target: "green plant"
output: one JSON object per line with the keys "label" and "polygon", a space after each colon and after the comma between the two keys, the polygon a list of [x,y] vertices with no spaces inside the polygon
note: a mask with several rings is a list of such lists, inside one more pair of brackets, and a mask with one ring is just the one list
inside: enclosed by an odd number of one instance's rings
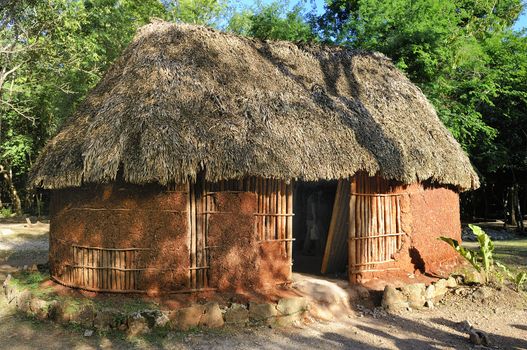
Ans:
{"label": "green plant", "polygon": [[488,235],[478,226],[470,224],[469,226],[475,235],[480,247],[479,251],[473,251],[461,246],[457,240],[447,237],[440,236],[439,239],[447,243],[472,265],[478,272],[483,272],[487,281],[488,279],[488,275],[494,262],[493,256],[494,244]]}
{"label": "green plant", "polygon": [[0,208],[0,217],[5,218],[11,217],[12,215],[13,214],[11,209],[9,208]]}
{"label": "green plant", "polygon": [[512,272],[509,267],[503,264],[498,261],[496,261],[496,266],[498,266],[504,274],[507,279],[514,283],[516,288],[518,291],[522,289],[523,289],[523,287],[527,282],[527,272],[523,271],[516,272]]}
{"label": "green plant", "polygon": [[[474,251],[461,246],[457,240],[447,237],[440,236],[439,239],[447,243],[472,265],[477,271],[484,274],[485,281],[489,281],[489,272],[495,272],[498,277],[502,277],[503,275],[509,280],[515,284],[517,290],[521,290],[527,282],[527,272],[523,271],[514,273],[504,264],[494,259],[494,245],[492,241],[482,228],[476,225],[468,224],[469,227],[476,237],[479,245],[479,251]],[[494,269],[496,265],[504,275]],[[499,279],[503,282],[503,277]]]}

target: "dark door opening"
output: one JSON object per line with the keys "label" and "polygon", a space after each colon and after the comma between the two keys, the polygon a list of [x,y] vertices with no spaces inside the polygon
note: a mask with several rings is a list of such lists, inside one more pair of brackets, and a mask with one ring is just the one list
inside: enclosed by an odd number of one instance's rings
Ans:
{"label": "dark door opening", "polygon": [[293,236],[295,240],[293,243],[293,271],[318,275],[321,275],[321,267],[331,219],[337,186],[337,181],[318,181],[314,182],[295,182],[293,210],[295,215],[293,219]]}

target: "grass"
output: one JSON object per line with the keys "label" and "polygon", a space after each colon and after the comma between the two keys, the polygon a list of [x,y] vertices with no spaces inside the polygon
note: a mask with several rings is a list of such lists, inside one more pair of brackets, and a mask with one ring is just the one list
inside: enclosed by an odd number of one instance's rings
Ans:
{"label": "grass", "polygon": [[34,272],[23,271],[12,275],[11,283],[20,288],[29,290],[35,296],[47,301],[58,300],[65,306],[65,311],[71,313],[82,310],[86,307],[91,307],[96,310],[111,309],[117,309],[128,314],[139,311],[150,310],[159,310],[159,303],[138,298],[114,296],[106,298],[94,298],[78,296],[62,295],[57,295],[54,291],[52,287],[45,287],[41,284],[49,279],[48,273]]}
{"label": "grass", "polygon": [[[527,239],[516,239],[518,240],[497,241],[493,241],[495,247],[494,254],[494,258],[499,261],[509,266],[514,270],[523,269],[527,269]],[[468,248],[476,250],[480,248],[477,242],[463,242],[463,245]]]}
{"label": "grass", "polygon": [[29,290],[34,295],[45,300],[51,300],[52,288],[48,287],[42,287],[41,283],[49,279],[49,275],[38,272],[29,272],[25,271],[12,276],[11,282],[15,285]]}

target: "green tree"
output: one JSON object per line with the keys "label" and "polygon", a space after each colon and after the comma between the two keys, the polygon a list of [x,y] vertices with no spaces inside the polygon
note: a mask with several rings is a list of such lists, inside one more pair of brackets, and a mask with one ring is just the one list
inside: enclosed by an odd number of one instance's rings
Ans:
{"label": "green tree", "polygon": [[131,38],[138,26],[147,22],[150,16],[163,14],[165,9],[161,3],[151,0],[142,2],[118,0],[71,1],[67,0],[45,1],[28,1],[9,1],[0,11],[0,173],[3,184],[10,196],[15,212],[21,212],[21,201],[17,189],[23,189],[27,172],[38,151],[63,120],[72,113],[78,101],[95,85],[106,68],[119,54]]}
{"label": "green tree", "polygon": [[316,38],[309,24],[304,18],[303,9],[299,3],[290,10],[288,1],[282,2],[276,1],[266,5],[259,4],[255,9],[244,9],[238,12],[234,13],[230,19],[226,29],[233,32],[262,39],[297,41],[314,41]]}
{"label": "green tree", "polygon": [[164,1],[168,10],[168,20],[177,21],[188,23],[214,26],[218,26],[220,20],[227,7],[226,1],[221,0],[173,0],[169,1]]}
{"label": "green tree", "polygon": [[44,144],[66,118],[72,114],[76,106],[100,79],[103,73],[129,43],[138,27],[147,23],[153,17],[171,20],[213,25],[223,15],[224,3],[216,0],[175,1],[145,0],[140,1],[132,0],[4,0],[0,9],[0,194],[8,192],[15,211],[21,212],[20,190],[24,188],[26,175],[35,157]]}

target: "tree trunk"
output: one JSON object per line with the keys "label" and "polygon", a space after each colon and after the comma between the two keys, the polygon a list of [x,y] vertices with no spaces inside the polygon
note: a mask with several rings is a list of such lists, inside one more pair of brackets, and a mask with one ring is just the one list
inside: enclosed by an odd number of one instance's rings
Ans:
{"label": "tree trunk", "polygon": [[505,190],[505,193],[503,197],[503,228],[506,229],[506,226],[509,221],[508,204],[509,193],[509,189],[507,187]]}
{"label": "tree trunk", "polygon": [[2,165],[0,165],[0,175],[1,173],[6,184],[7,189],[11,198],[12,206],[13,211],[18,215],[22,214],[21,200],[13,183],[12,178],[12,173],[11,168],[7,169]]}
{"label": "tree trunk", "polygon": [[513,205],[515,206],[516,220],[516,224],[518,231],[522,232],[524,231],[523,218],[523,214],[522,214],[520,202],[519,197],[519,185],[514,183],[513,190],[514,197],[514,201]]}
{"label": "tree trunk", "polygon": [[516,186],[514,183],[509,189],[509,198],[510,208],[509,206],[510,214],[510,224],[514,226],[518,226],[517,219],[517,199],[516,190]]}

